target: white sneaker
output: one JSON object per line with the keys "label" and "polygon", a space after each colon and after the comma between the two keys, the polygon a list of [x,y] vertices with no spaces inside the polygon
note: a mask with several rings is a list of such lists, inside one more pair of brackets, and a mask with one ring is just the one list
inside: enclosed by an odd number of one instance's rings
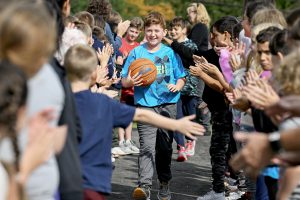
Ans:
{"label": "white sneaker", "polygon": [[130,148],[132,154],[139,154],[140,150],[139,152],[139,148],[137,148],[132,140],[126,140],[125,145]]}
{"label": "white sneaker", "polygon": [[224,191],[223,193],[217,193],[212,190],[213,191],[211,191],[207,193],[203,196],[198,197],[197,200],[225,200],[225,195]]}
{"label": "white sneaker", "polygon": [[113,155],[120,155],[118,156],[128,155],[123,151],[122,151],[120,147],[114,147],[114,149],[113,147],[111,151]]}
{"label": "white sneaker", "polygon": [[227,200],[237,200],[241,198],[244,193],[245,192],[238,191],[236,192],[230,192],[228,197],[224,198]]}
{"label": "white sneaker", "polygon": [[130,147],[131,146],[129,146],[124,142],[126,141],[123,141],[119,143],[119,146],[121,150],[125,153],[126,153],[126,155],[132,154],[133,152]]}
{"label": "white sneaker", "polygon": [[186,146],[185,144],[186,154],[188,157],[193,156],[194,156],[195,152],[196,141],[194,140],[190,141],[187,141]]}

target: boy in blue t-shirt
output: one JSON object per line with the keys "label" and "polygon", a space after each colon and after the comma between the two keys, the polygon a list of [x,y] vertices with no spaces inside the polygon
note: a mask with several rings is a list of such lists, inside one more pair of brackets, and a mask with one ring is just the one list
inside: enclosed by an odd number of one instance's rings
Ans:
{"label": "boy in blue t-shirt", "polygon": [[[133,49],[128,56],[122,72],[122,78],[123,87],[130,87],[134,86],[134,100],[136,106],[145,108],[173,119],[176,119],[176,104],[180,97],[180,91],[183,87],[185,83],[185,75],[183,66],[180,57],[169,47],[161,43],[162,39],[166,34],[166,24],[163,16],[157,12],[151,12],[145,19],[144,28],[145,26],[145,37],[147,42]],[[170,168],[171,164],[173,135],[173,132],[161,129],[142,123],[138,123],[138,130],[140,138],[139,171],[138,186],[133,193],[133,199],[150,199],[150,190],[152,183],[152,179],[154,171],[154,166],[156,163],[156,169],[160,183],[160,188],[158,195],[158,199],[170,199],[171,197],[168,185],[172,177]],[[157,71],[157,76],[155,81],[148,87],[141,87],[141,79],[139,75],[130,78],[129,65],[138,58],[146,58],[150,60],[156,65]]]}
{"label": "boy in blue t-shirt", "polygon": [[203,127],[191,121],[194,117],[190,116],[179,120],[175,120],[167,118],[150,111],[129,106],[118,102],[104,95],[97,93],[92,93],[88,88],[94,84],[97,77],[95,76],[97,64],[97,57],[94,51],[90,47],[83,45],[75,45],[69,49],[65,56],[65,64],[75,97],[77,109],[81,124],[83,133],[81,142],[79,146],[80,155],[83,173],[83,183],[85,199],[100,200],[105,199],[105,194],[111,193],[111,180],[112,170],[111,155],[112,131],[114,127],[119,127],[126,128],[133,120],[138,121],[162,128],[179,131],[190,137],[195,138],[192,134],[201,135],[204,131]]}

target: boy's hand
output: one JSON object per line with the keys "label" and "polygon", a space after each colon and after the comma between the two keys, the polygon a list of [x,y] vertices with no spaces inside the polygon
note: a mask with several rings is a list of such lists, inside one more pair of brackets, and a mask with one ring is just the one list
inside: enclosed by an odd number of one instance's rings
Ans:
{"label": "boy's hand", "polygon": [[122,38],[123,36],[126,32],[130,25],[130,21],[128,20],[127,19],[126,21],[119,23],[117,29],[117,35]]}
{"label": "boy's hand", "polygon": [[167,86],[170,91],[174,93],[177,92],[181,91],[180,90],[177,86],[177,85],[172,84],[168,84]]}
{"label": "boy's hand", "polygon": [[202,56],[193,55],[193,60],[196,65],[199,64],[204,63],[208,63],[208,61]]}
{"label": "boy's hand", "polygon": [[194,135],[204,135],[205,129],[203,126],[191,120],[195,119],[196,115],[192,115],[190,116],[184,117],[176,121],[178,122],[177,124],[178,126],[176,131],[177,131],[190,138],[194,140],[198,140],[197,139]]}
{"label": "boy's hand", "polygon": [[195,66],[191,66],[189,67],[190,71],[190,74],[197,77],[201,77],[201,76],[204,72],[203,71],[199,65],[200,64],[196,64],[196,68]]}
{"label": "boy's hand", "polygon": [[136,74],[132,77],[131,76],[131,72],[130,70],[127,77],[127,81],[130,85],[135,86],[140,86],[144,83],[141,82],[143,81],[141,77],[141,74],[138,73]]}

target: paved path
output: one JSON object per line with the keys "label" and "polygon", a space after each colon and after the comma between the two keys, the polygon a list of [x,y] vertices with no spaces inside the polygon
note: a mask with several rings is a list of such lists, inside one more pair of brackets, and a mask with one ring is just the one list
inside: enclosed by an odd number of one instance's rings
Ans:
{"label": "paved path", "polygon": [[[210,165],[209,148],[210,136],[203,136],[198,139],[196,146],[196,154],[186,162],[180,163],[176,161],[177,155],[175,149],[175,141],[174,146],[172,165],[173,178],[170,187],[172,194],[172,200],[195,200],[197,196],[206,193],[210,188],[210,176],[211,172]],[[108,200],[131,200],[131,194],[135,187],[137,183],[137,155],[128,155],[116,159],[112,182],[113,191],[112,195],[108,197]],[[156,200],[158,185],[156,176],[154,177],[152,191],[151,200]],[[134,133],[133,140],[137,143],[138,139],[136,130]]]}

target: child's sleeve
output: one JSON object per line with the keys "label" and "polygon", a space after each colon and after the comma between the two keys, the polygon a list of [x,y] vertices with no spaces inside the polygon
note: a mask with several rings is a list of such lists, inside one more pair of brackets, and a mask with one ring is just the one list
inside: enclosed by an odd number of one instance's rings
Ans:
{"label": "child's sleeve", "polygon": [[125,104],[123,104],[113,99],[110,99],[112,108],[113,120],[113,126],[116,127],[126,128],[133,120],[135,113],[136,108],[132,106],[129,106]]}
{"label": "child's sleeve", "polygon": [[122,71],[122,77],[127,77],[128,75],[128,70],[130,65],[136,58],[135,54],[135,50],[132,50],[128,56],[125,63],[123,68]]}
{"label": "child's sleeve", "polygon": [[178,54],[174,53],[173,55],[172,64],[174,66],[173,68],[174,74],[174,78],[177,80],[181,78],[184,78],[186,75],[184,71],[184,69],[181,58],[180,57]]}

